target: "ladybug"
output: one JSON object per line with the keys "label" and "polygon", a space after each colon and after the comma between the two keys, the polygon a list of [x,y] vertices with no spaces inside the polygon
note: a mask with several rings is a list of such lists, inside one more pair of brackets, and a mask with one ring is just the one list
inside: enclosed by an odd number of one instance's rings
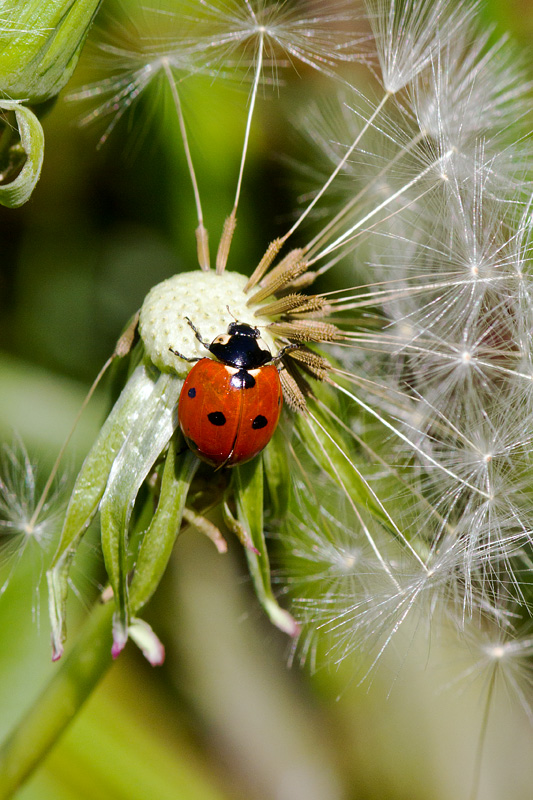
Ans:
{"label": "ladybug", "polygon": [[283,402],[283,395],[277,365],[286,353],[299,345],[286,345],[275,358],[265,343],[261,340],[258,328],[237,321],[230,324],[226,334],[219,335],[210,343],[204,340],[190,319],[186,318],[200,343],[216,358],[188,358],[170,347],[171,352],[180,358],[195,363],[184,382],[178,402],[178,417],[180,426],[188,446],[204,461],[218,468],[244,463],[254,457],[268,444],[277,426]]}

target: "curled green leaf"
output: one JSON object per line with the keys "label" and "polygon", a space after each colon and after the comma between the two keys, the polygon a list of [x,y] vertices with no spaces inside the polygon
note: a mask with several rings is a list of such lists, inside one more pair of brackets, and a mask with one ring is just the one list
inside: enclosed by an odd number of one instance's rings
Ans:
{"label": "curled green leaf", "polygon": [[[31,195],[40,175],[44,154],[44,135],[42,127],[36,115],[28,108],[17,102],[3,99],[0,102],[0,109],[5,113],[13,112],[18,130],[18,139],[13,146],[10,142],[4,153],[0,152],[0,156],[3,160],[0,175],[0,203],[6,207],[15,208],[25,204]],[[8,121],[0,145],[5,136],[11,136],[13,129]]]}

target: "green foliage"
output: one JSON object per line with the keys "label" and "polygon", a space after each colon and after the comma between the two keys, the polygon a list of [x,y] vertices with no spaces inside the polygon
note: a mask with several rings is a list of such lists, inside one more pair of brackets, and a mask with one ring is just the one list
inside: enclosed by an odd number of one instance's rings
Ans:
{"label": "green foliage", "polygon": [[113,412],[108,418],[81,469],[72,493],[57,551],[48,574],[50,598],[50,614],[53,621],[53,635],[54,651],[58,656],[62,653],[66,630],[65,613],[70,565],[80,541],[98,507],[105,490],[114,459],[124,444],[136,419],[139,415],[143,399],[153,391],[154,379],[149,370],[142,364],[135,372],[115,406]]}
{"label": "green foliage", "polygon": [[[88,32],[101,0],[54,0],[44,3],[39,0],[8,0],[1,5],[0,34],[0,92],[9,99],[0,99],[0,108],[3,113],[4,130],[0,144],[2,179],[0,183],[0,204],[15,209],[28,201],[39,179],[44,156],[44,133],[35,112],[26,106],[37,106],[55,98],[69,79],[76,65]],[[11,112],[15,119],[14,125],[6,112]]]}
{"label": "green foliage", "polygon": [[263,460],[260,456],[245,464],[234,467],[232,476],[239,523],[248,531],[253,547],[246,548],[246,555],[251,576],[258,599],[273,624],[291,636],[297,635],[299,629],[297,623],[289,613],[280,607],[272,592],[269,558],[264,535],[263,512],[263,493],[264,489]]}
{"label": "green foliage", "polygon": [[166,455],[157,508],[143,537],[135,566],[135,572],[129,592],[129,598],[132,611],[135,614],[148,602],[159,584],[169,561],[175,541],[180,529],[183,511],[191,481],[199,465],[198,460],[188,448],[179,457],[176,452],[178,448],[183,449],[184,445],[183,438],[176,434],[170,441],[168,451]]}
{"label": "green foliage", "polygon": [[11,97],[33,105],[41,103],[56,96],[71,77],[76,65],[91,24],[102,0],[53,0],[45,2],[41,0],[8,0],[2,4],[2,28],[0,32],[0,89]]}

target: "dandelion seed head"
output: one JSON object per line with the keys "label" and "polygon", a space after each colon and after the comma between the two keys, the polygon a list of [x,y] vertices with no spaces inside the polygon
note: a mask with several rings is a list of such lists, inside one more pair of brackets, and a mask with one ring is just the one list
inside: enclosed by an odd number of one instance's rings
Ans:
{"label": "dandelion seed head", "polygon": [[474,152],[477,138],[482,137],[489,141],[491,151],[496,150],[505,136],[510,122],[514,126],[527,116],[531,86],[520,57],[506,36],[491,42],[492,30],[483,31],[471,20],[449,40],[444,47],[432,56],[430,68],[418,76],[412,88],[412,102],[420,126],[430,137],[446,139],[465,155]]}
{"label": "dandelion seed head", "polygon": [[[327,361],[309,352],[306,357],[304,345],[309,341],[327,341],[338,336],[338,329],[319,320],[322,302],[320,297],[296,293],[286,296],[286,289],[294,277],[303,273],[306,267],[296,251],[280,261],[258,286],[252,284],[254,291],[250,292],[250,279],[243,275],[226,270],[221,274],[211,271],[180,273],[153,287],[145,299],[140,312],[139,331],[148,357],[158,369],[175,372],[179,377],[185,377],[191,366],[172,351],[177,351],[188,359],[200,359],[209,353],[195,334],[190,323],[197,329],[204,342],[212,342],[217,336],[226,333],[229,325],[236,320],[258,328],[264,342],[274,356],[289,342],[298,343],[303,349],[284,365],[294,378],[298,364],[313,377],[323,380],[329,366]],[[286,401],[291,402],[287,386]]]}
{"label": "dandelion seed head", "polygon": [[[305,116],[308,136],[323,157],[325,172],[343,159],[339,195],[342,204],[330,230],[317,235],[312,251],[323,272],[335,266],[341,255],[352,264],[353,288],[328,298],[332,311],[354,312],[357,323],[346,326],[345,341],[335,352],[341,365],[335,376],[336,386],[354,405],[345,416],[330,414],[352,432],[355,452],[345,449],[345,469],[369,481],[382,506],[373,516],[358,505],[345,531],[329,527],[321,545],[308,520],[290,533],[292,556],[290,584],[303,625],[326,636],[329,659],[338,661],[354,649],[372,651],[375,664],[408,619],[416,624],[448,618],[460,632],[473,623],[509,632],[514,615],[527,612],[533,524],[531,483],[533,418],[531,396],[532,363],[531,208],[521,157],[511,165],[523,142],[505,143],[506,127],[525,112],[529,85],[504,39],[495,43],[490,33],[480,35],[470,20],[477,6],[442,3],[383,3],[368,3],[385,90],[396,95],[378,104],[345,89]],[[505,660],[501,638],[495,644],[494,658]],[[342,471],[346,492],[359,496]]]}
{"label": "dandelion seed head", "polygon": [[380,64],[384,86],[388,92],[395,93],[404,87],[423,71],[465,24],[474,12],[475,4],[463,4],[459,6],[447,0],[436,0],[430,3],[411,0],[402,3],[390,2],[386,0],[366,0],[369,18],[374,34],[376,48]]}
{"label": "dandelion seed head", "polygon": [[368,36],[358,28],[359,16],[357,3],[344,0],[337,0],[326,7],[320,2],[313,0],[304,6],[292,2],[272,3],[259,0],[243,3],[229,0],[220,6],[202,0],[200,21],[207,31],[200,39],[194,50],[214,53],[216,57],[226,62],[232,58],[245,64],[247,56],[255,59],[258,45],[265,47],[265,54],[271,65],[273,81],[280,67],[299,62],[331,75],[331,68],[340,61],[367,60],[364,46]]}
{"label": "dandelion seed head", "polygon": [[71,101],[86,101],[94,107],[80,119],[80,124],[87,125],[104,120],[107,124],[99,142],[100,147],[106,141],[126,111],[132,107],[147,90],[170,70],[178,80],[202,70],[202,64],[191,52],[188,38],[191,33],[189,20],[181,19],[180,25],[172,25],[172,16],[157,9],[135,7],[127,12],[120,5],[115,16],[108,15],[108,26],[97,29],[99,41],[91,47],[91,58],[97,70],[103,75],[100,79],[81,87],[66,98]]}
{"label": "dandelion seed head", "polygon": [[502,661],[507,655],[507,650],[505,646],[500,644],[494,645],[489,644],[485,646],[484,650],[489,658],[492,660]]}

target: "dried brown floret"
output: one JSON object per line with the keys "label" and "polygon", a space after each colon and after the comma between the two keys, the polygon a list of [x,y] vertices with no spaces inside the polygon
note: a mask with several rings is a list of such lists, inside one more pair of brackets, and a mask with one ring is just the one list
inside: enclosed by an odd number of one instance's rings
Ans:
{"label": "dried brown floret", "polygon": [[140,313],[138,310],[117,342],[113,355],[117,356],[121,358],[128,354],[131,349],[136,336],[139,320]]}
{"label": "dried brown floret", "polygon": [[310,270],[307,270],[285,285],[282,291],[278,291],[278,295],[282,294],[287,291],[296,292],[306,288],[312,284],[316,278],[318,273]]}
{"label": "dried brown floret", "polygon": [[244,289],[245,294],[260,281],[278,254],[285,240],[279,238],[272,241],[269,245],[265,253],[250,278]]}
{"label": "dried brown floret", "polygon": [[282,386],[284,401],[287,406],[292,410],[302,413],[307,413],[305,396],[300,388],[299,383],[293,375],[286,369],[280,370],[280,378]]}
{"label": "dried brown floret", "polygon": [[216,270],[217,274],[222,274],[225,269],[234,232],[236,227],[236,215],[234,209],[231,214],[225,219],[223,230],[218,249],[216,259]]}
{"label": "dried brown floret", "polygon": [[281,337],[285,337],[297,342],[305,342],[309,341],[322,342],[334,341],[343,337],[343,333],[333,324],[321,322],[317,320],[294,320],[296,321],[275,322],[266,327],[274,336]]}
{"label": "dried brown floret", "polygon": [[248,302],[249,306],[259,302],[274,294],[288,283],[291,282],[305,271],[307,267],[306,262],[302,260],[302,250],[299,248],[292,251],[275,267],[271,271],[261,282],[261,288],[252,296]]}
{"label": "dried brown floret", "polygon": [[299,366],[307,372],[314,378],[318,380],[325,380],[331,368],[331,366],[326,358],[315,353],[307,348],[302,347],[289,353],[287,358],[293,359],[298,362]]}
{"label": "dried brown floret", "polygon": [[274,316],[296,312],[301,313],[305,313],[321,311],[324,307],[325,301],[324,297],[314,296],[308,296],[300,294],[291,294],[263,306],[255,312],[255,316]]}

